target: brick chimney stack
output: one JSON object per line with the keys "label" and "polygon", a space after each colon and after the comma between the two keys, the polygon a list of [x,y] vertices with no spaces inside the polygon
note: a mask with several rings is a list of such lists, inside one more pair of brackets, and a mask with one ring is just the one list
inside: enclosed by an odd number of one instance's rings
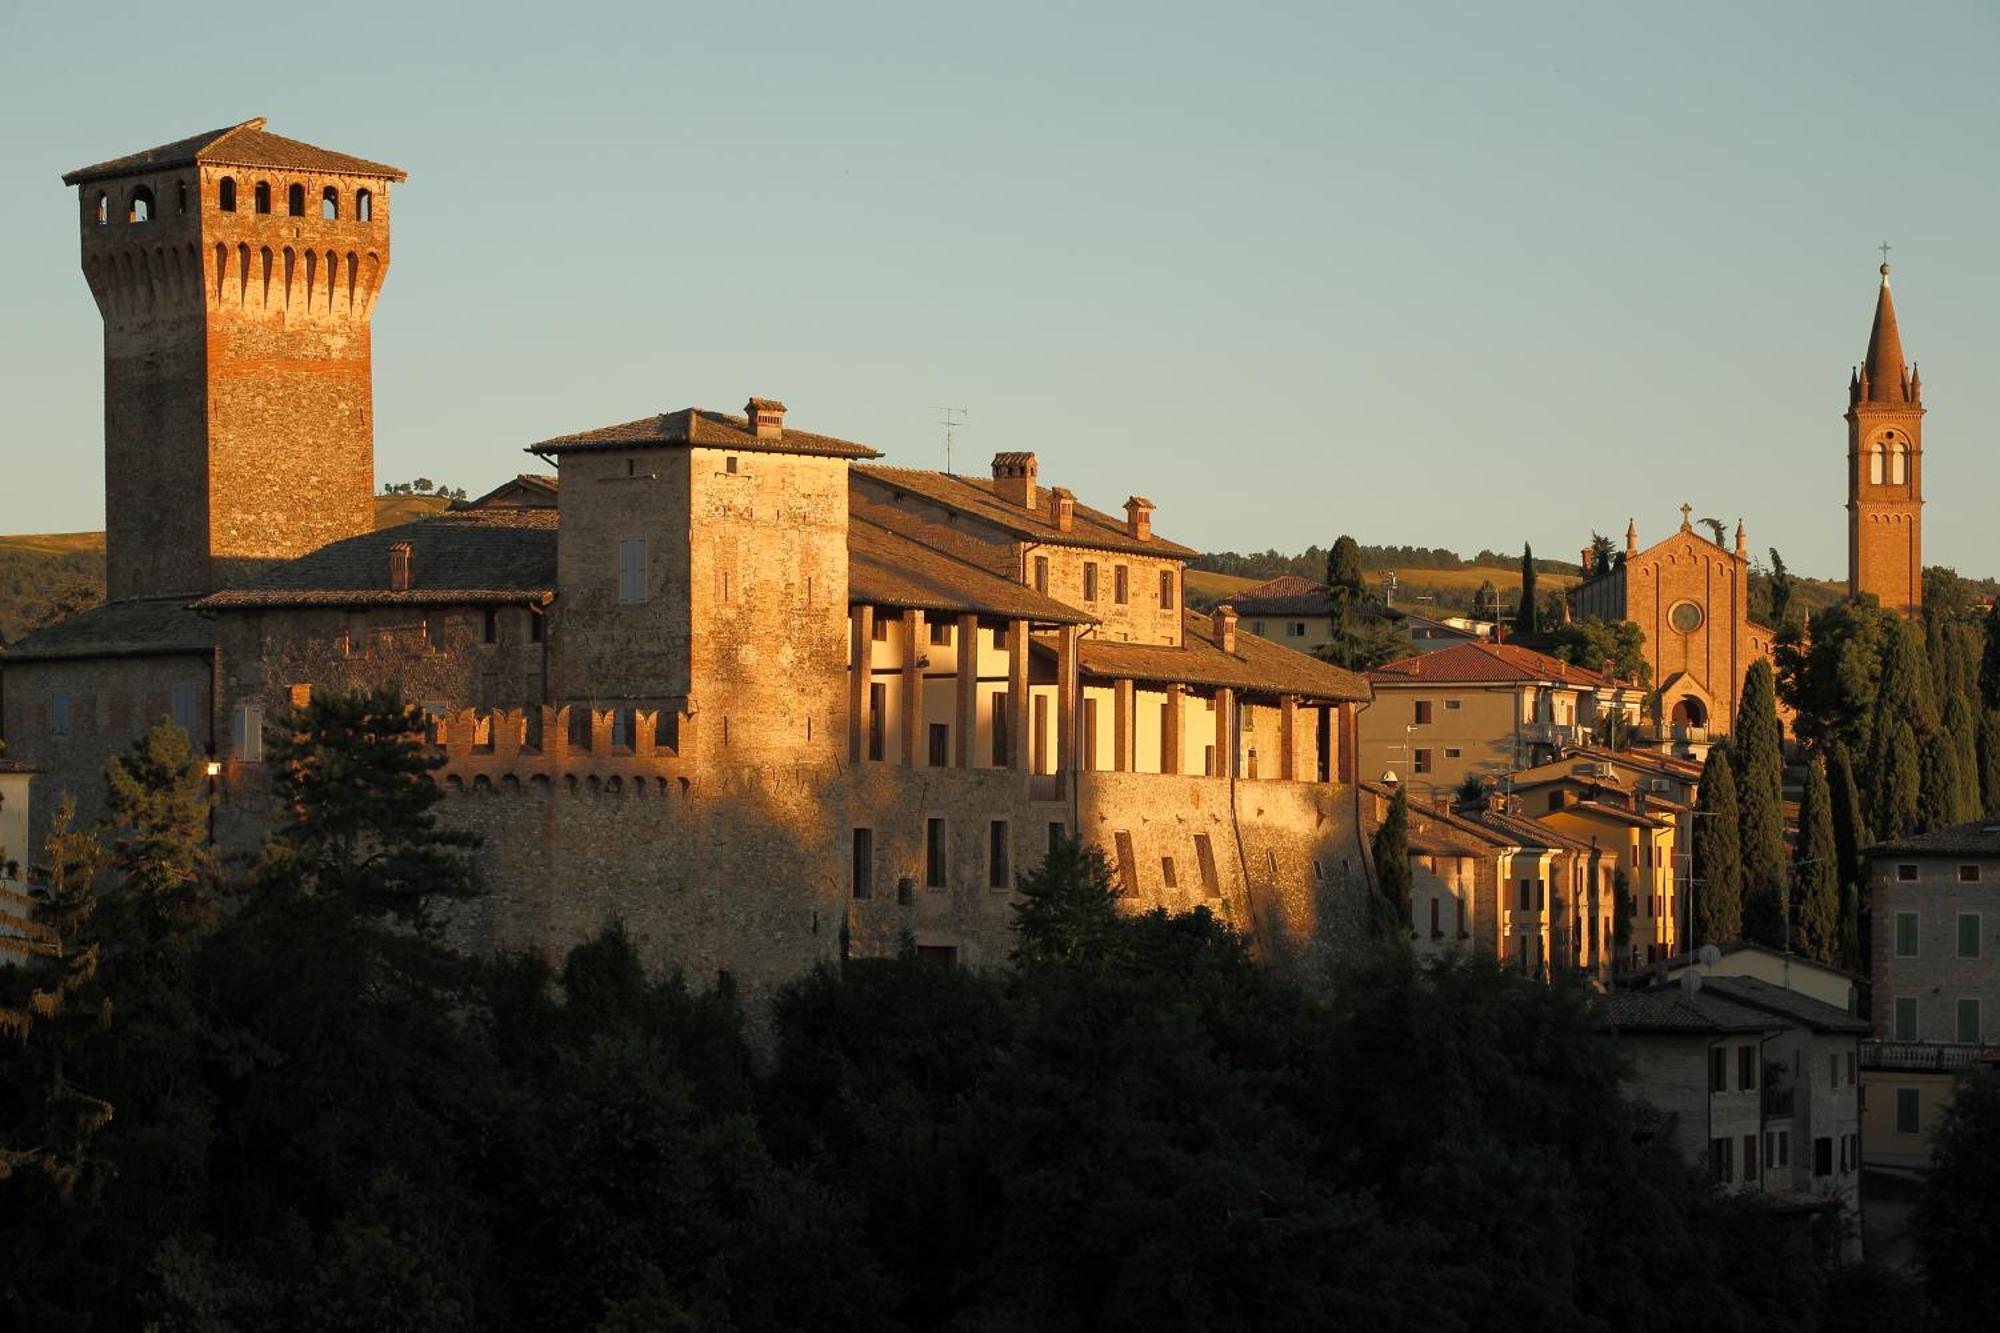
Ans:
{"label": "brick chimney stack", "polygon": [[1147,541],[1151,539],[1151,517],[1155,507],[1152,501],[1142,496],[1135,495],[1128,498],[1125,505],[1128,521],[1128,533],[1134,540]]}
{"label": "brick chimney stack", "polygon": [[995,454],[992,461],[992,473],[996,491],[1002,499],[1030,510],[1036,509],[1039,500],[1037,456],[1031,452],[1005,452]]}
{"label": "brick chimney stack", "polygon": [[750,432],[760,439],[777,439],[782,437],[784,416],[786,412],[785,404],[775,399],[752,397],[745,406],[745,414]]}
{"label": "brick chimney stack", "polygon": [[1236,644],[1236,629],[1238,617],[1233,605],[1223,604],[1217,606],[1213,614],[1213,627],[1215,640],[1224,653],[1234,653]]}
{"label": "brick chimney stack", "polygon": [[1053,524],[1059,532],[1068,533],[1073,529],[1075,504],[1073,493],[1066,488],[1058,487],[1050,489]]}
{"label": "brick chimney stack", "polygon": [[1591,547],[1583,547],[1581,551],[1581,565],[1584,578],[1588,579],[1593,573],[1592,566],[1593,552]]}

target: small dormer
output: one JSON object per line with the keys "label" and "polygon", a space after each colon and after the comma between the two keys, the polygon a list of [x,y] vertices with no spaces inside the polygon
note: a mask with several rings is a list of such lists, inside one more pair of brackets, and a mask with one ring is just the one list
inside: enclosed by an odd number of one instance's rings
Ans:
{"label": "small dormer", "polygon": [[1152,515],[1155,507],[1152,501],[1146,497],[1135,495],[1129,497],[1125,504],[1129,536],[1138,541],[1149,541],[1152,535],[1151,524]]}
{"label": "small dormer", "polygon": [[1050,499],[1051,522],[1058,532],[1067,533],[1073,530],[1075,509],[1075,500],[1072,492],[1063,487],[1051,488]]}
{"label": "small dormer", "polygon": [[750,433],[760,439],[782,439],[786,408],[784,403],[776,399],[753,397],[746,404],[745,415]]}
{"label": "small dormer", "polygon": [[992,473],[996,492],[1003,500],[1029,510],[1036,509],[1039,500],[1038,483],[1038,458],[1033,452],[1003,452],[995,454],[992,461]]}

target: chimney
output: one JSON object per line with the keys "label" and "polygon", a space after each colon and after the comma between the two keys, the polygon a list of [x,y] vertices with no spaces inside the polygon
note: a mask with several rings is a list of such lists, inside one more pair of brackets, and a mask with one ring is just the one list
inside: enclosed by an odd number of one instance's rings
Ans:
{"label": "chimney", "polygon": [[391,591],[409,591],[413,582],[413,549],[411,543],[399,540],[389,546],[389,584]]}
{"label": "chimney", "polygon": [[1583,576],[1586,580],[1592,575],[1592,559],[1593,553],[1591,547],[1583,547],[1581,551],[1581,564]]}
{"label": "chimney", "polygon": [[1037,456],[1031,452],[1005,452],[995,454],[992,461],[992,474],[997,494],[1004,500],[1030,510],[1036,509],[1039,497],[1037,483],[1038,469]]}
{"label": "chimney", "polygon": [[759,439],[777,439],[782,437],[786,407],[782,402],[774,399],[753,397],[746,403],[745,414],[750,432]]}
{"label": "chimney", "polygon": [[1066,488],[1057,487],[1051,489],[1051,507],[1053,524],[1059,532],[1068,533],[1073,529],[1075,503],[1073,493]]}
{"label": "chimney", "polygon": [[1213,614],[1213,631],[1215,640],[1223,652],[1234,654],[1236,645],[1236,628],[1238,617],[1234,608],[1226,603],[1217,606]]}
{"label": "chimney", "polygon": [[1128,535],[1139,541],[1148,541],[1151,537],[1151,517],[1155,506],[1148,498],[1135,495],[1128,498],[1125,505],[1128,522]]}

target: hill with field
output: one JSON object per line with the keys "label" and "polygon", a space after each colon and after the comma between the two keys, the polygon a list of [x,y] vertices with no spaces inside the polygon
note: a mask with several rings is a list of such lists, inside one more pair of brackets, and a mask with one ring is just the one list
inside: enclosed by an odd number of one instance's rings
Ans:
{"label": "hill with field", "polygon": [[[0,536],[0,645],[14,641],[38,625],[48,623],[98,603],[104,597],[104,534],[100,532]],[[375,522],[378,530],[441,513],[451,504],[444,495],[400,493],[375,497]]]}

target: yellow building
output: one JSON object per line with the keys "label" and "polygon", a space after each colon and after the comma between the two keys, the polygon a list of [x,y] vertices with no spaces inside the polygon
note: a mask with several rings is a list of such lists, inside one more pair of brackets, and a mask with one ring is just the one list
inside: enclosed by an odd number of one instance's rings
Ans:
{"label": "yellow building", "polygon": [[1629,927],[1623,946],[1623,957],[1617,960],[1629,971],[1674,955],[1679,938],[1676,913],[1680,905],[1675,879],[1676,828],[1671,819],[1594,800],[1582,800],[1537,815],[1539,821],[1591,847],[1615,852],[1617,867],[1625,872]]}

